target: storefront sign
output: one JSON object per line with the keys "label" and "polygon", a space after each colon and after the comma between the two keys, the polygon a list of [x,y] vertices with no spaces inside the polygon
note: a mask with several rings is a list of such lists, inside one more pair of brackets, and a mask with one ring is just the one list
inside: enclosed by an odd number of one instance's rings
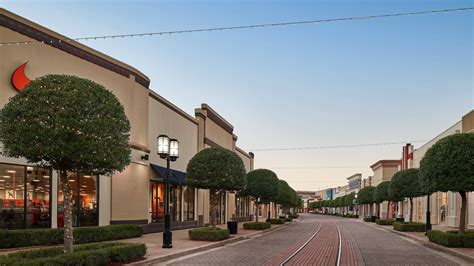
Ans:
{"label": "storefront sign", "polygon": [[30,79],[25,75],[25,68],[27,64],[27,62],[26,62],[23,64],[15,70],[12,76],[11,82],[12,82],[13,87],[19,91],[21,91],[30,83]]}

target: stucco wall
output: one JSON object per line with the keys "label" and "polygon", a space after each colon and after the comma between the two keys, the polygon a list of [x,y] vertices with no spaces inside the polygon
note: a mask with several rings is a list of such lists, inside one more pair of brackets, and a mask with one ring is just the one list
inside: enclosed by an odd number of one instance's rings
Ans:
{"label": "stucco wall", "polygon": [[[95,81],[114,93],[124,106],[126,114],[131,123],[130,142],[144,148],[148,148],[148,133],[147,128],[148,118],[148,89],[135,82],[134,77],[128,78],[55,48],[44,44],[36,44],[34,45],[3,46],[0,50],[0,86],[1,90],[0,97],[0,106],[4,105],[10,97],[14,96],[18,91],[11,86],[11,77],[14,71],[23,63],[28,62],[25,70],[26,74],[31,80],[49,74],[64,74],[73,75]],[[14,40],[31,40],[31,39],[7,28],[0,27],[0,38],[3,41]]]}
{"label": "stucco wall", "polygon": [[198,141],[197,132],[198,127],[193,117],[185,118],[180,112],[185,113],[182,111],[174,110],[165,105],[153,97],[149,97],[149,112],[150,114],[148,118],[149,130],[150,155],[149,162],[161,166],[166,167],[166,161],[160,158],[157,154],[157,135],[164,134],[171,138],[176,138],[179,142],[179,158],[175,161],[171,163],[171,168],[184,172],[186,172],[186,168],[189,161],[198,151],[197,141]]}

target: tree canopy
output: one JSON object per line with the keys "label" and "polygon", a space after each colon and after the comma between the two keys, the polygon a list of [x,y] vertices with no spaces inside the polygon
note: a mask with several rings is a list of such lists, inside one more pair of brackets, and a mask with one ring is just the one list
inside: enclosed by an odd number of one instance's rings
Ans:
{"label": "tree canopy", "polygon": [[391,198],[389,193],[390,181],[384,181],[377,185],[377,186],[374,192],[374,199],[375,203],[381,203],[384,201],[391,201]]}
{"label": "tree canopy", "polygon": [[123,107],[114,94],[106,89],[101,85],[89,80],[67,75],[46,75],[30,82],[26,88],[11,98],[0,112],[0,139],[4,145],[3,154],[10,157],[24,157],[31,163],[58,170],[79,171],[97,174],[111,174],[116,171],[122,171],[130,162],[129,136],[130,126]]}
{"label": "tree canopy", "polygon": [[465,133],[463,134],[457,134],[446,137],[440,140],[429,149],[426,153],[420,164],[420,182],[425,192],[430,193],[436,191],[450,191],[459,192],[461,199],[461,206],[459,232],[463,234],[465,230],[466,213],[467,205],[467,192],[474,191],[474,133]]}
{"label": "tree canopy", "polygon": [[293,191],[292,190],[286,181],[282,180],[279,180],[279,187],[278,194],[277,198],[275,202],[286,208],[292,206],[293,195]]}
{"label": "tree canopy", "polygon": [[186,185],[193,187],[207,189],[211,189],[219,191],[234,191],[244,189],[247,182],[245,167],[240,157],[235,153],[222,147],[210,147],[202,150],[193,156],[193,158],[188,162],[186,173]]}
{"label": "tree canopy", "polygon": [[68,178],[68,173],[79,172],[91,174],[112,174],[117,171],[122,171],[130,162],[129,134],[130,126],[122,105],[113,93],[107,90],[101,85],[89,80],[73,76],[63,75],[46,75],[30,82],[28,86],[9,100],[0,113],[0,140],[3,144],[3,155],[13,157],[24,157],[30,163],[44,167],[51,168],[58,171],[63,194],[64,218],[64,253],[73,252],[72,201],[72,192]]}
{"label": "tree canopy", "polygon": [[420,184],[419,175],[419,169],[408,169],[399,171],[395,173],[391,180],[389,188],[389,193],[391,198],[397,199],[410,198],[421,196],[424,194]]}
{"label": "tree canopy", "polygon": [[375,202],[374,197],[374,193],[376,188],[372,186],[368,186],[363,188],[358,192],[358,197],[357,199],[359,204],[371,204]]}
{"label": "tree canopy", "polygon": [[267,169],[256,169],[247,173],[247,184],[244,193],[255,198],[260,198],[260,201],[267,203],[276,200],[278,196],[280,183],[278,178],[276,174],[272,171]]}
{"label": "tree canopy", "polygon": [[474,133],[465,133],[463,134],[457,134],[446,137],[440,140],[427,151],[420,164],[420,182],[423,188],[428,192],[443,191],[469,192],[474,191]]}
{"label": "tree canopy", "polygon": [[353,192],[349,194],[344,196],[344,206],[352,206],[355,198],[355,192]]}

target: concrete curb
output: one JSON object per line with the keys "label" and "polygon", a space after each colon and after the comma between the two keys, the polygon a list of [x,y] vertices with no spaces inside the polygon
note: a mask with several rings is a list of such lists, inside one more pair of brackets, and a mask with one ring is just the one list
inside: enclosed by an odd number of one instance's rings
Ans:
{"label": "concrete curb", "polygon": [[132,265],[149,265],[162,262],[197,253],[224,246],[244,240],[253,238],[257,236],[266,234],[271,232],[276,231],[299,222],[299,219],[290,223],[286,223],[281,226],[259,231],[242,236],[235,237],[207,245],[189,249],[178,252],[172,254],[160,255],[153,257],[149,258],[145,260],[129,264]]}
{"label": "concrete curb", "polygon": [[474,257],[458,251],[450,248],[446,247],[430,242],[423,240],[409,234],[408,234],[388,228],[375,224],[373,224],[373,226],[381,228],[387,231],[413,240],[427,248],[447,253],[455,257],[457,257],[466,261],[472,264],[474,264]]}

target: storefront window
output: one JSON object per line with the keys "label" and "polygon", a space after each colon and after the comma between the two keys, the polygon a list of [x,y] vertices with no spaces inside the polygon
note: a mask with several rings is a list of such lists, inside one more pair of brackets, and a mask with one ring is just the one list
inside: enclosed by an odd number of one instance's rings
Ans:
{"label": "storefront window", "polygon": [[[98,176],[91,175],[87,174],[69,173],[68,182],[71,188],[72,195],[71,202],[72,200],[73,226],[94,226],[98,225]],[[62,187],[61,182],[58,182],[58,206],[57,223],[60,228],[64,226],[64,211]]]}
{"label": "storefront window", "polygon": [[164,185],[162,182],[152,181],[150,186],[151,190],[150,195],[151,193],[151,203],[152,209],[151,213],[153,222],[164,221]]}
{"label": "storefront window", "polygon": [[[225,222],[226,204],[226,193],[219,193],[221,194],[217,196],[217,203],[215,207],[216,211],[216,224],[221,224]],[[211,210],[210,209],[209,212],[209,216],[211,220],[212,214]]]}
{"label": "storefront window", "polygon": [[245,197],[238,195],[240,196],[236,196],[236,214],[237,218],[242,218],[249,217],[250,215],[250,199],[249,197]]}
{"label": "storefront window", "polygon": [[171,221],[175,222],[180,221],[181,221],[181,186],[171,185],[170,186],[170,204],[169,209],[171,216]]}
{"label": "storefront window", "polygon": [[16,229],[29,228],[50,227],[50,182],[51,178],[49,170],[35,167],[16,165],[0,164],[0,229]]}
{"label": "storefront window", "polygon": [[183,220],[185,221],[194,220],[194,194],[195,196],[194,188],[190,187],[186,187],[185,186],[183,194],[184,193],[183,197],[184,197],[183,211],[184,215]]}
{"label": "storefront window", "polygon": [[27,197],[28,201],[27,216],[27,227],[35,228],[39,228],[50,227],[50,215],[51,217],[50,208],[50,183],[51,177],[49,169],[36,168],[32,167],[27,167]]}

